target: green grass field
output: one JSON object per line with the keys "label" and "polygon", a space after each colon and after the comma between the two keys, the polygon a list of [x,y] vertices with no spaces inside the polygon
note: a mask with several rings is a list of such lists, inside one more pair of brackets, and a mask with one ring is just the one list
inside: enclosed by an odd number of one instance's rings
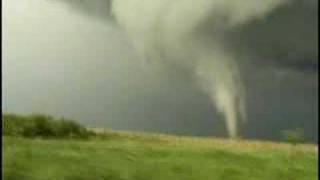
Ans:
{"label": "green grass field", "polygon": [[313,145],[298,145],[294,147],[288,144],[267,142],[231,140],[174,136],[151,134],[119,132],[110,132],[102,136],[84,140],[66,139],[43,139],[39,138],[33,139],[3,136],[3,179],[8,180],[313,180],[317,179],[317,147]]}

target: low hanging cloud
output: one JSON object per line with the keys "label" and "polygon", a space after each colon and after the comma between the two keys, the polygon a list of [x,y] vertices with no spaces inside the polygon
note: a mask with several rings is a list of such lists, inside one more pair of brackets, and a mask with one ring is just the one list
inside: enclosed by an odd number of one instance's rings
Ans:
{"label": "low hanging cloud", "polygon": [[[197,25],[196,30],[199,35],[210,44],[218,39],[228,51],[241,59],[243,54],[247,55],[250,54],[252,58],[243,58],[243,60],[260,61],[260,63],[254,62],[254,64],[273,65],[279,67],[305,70],[308,71],[317,71],[318,59],[318,19],[317,15],[318,11],[318,0],[307,0],[303,1],[297,0],[286,0],[279,3],[269,3],[273,9],[260,17],[255,18],[230,28],[224,28],[228,19],[228,8],[224,8],[221,4],[217,11],[214,8],[208,7],[210,9]],[[67,1],[70,8],[94,18],[100,18],[104,21],[109,18],[114,17],[112,10],[112,0],[83,0],[79,1]],[[154,4],[155,9],[160,9],[161,5],[165,3],[164,13],[168,11],[175,3],[162,2],[157,4],[153,1],[149,4]],[[250,4],[257,7],[258,12],[263,11],[262,7],[259,11],[259,6],[264,7],[264,3],[241,2],[238,4]],[[234,6],[238,3],[225,3]],[[235,9],[232,9],[235,15],[238,15]],[[166,17],[167,13],[162,15]],[[220,33],[214,33],[220,30]],[[194,2],[190,4],[198,4]],[[58,0],[63,2],[64,0]]]}

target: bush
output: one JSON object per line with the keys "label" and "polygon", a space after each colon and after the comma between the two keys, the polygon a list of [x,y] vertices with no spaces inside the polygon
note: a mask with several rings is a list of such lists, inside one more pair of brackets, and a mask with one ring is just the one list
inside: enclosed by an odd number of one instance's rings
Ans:
{"label": "bush", "polygon": [[25,118],[24,117],[13,114],[4,114],[2,117],[2,134],[6,135],[10,135],[14,136],[23,134],[24,129],[27,123]]}
{"label": "bush", "polygon": [[23,136],[30,137],[40,136],[45,137],[50,137],[55,136],[57,135],[55,131],[56,122],[54,122],[54,120],[52,117],[43,115],[31,115],[33,116],[29,116],[28,119],[29,123],[25,126],[23,133]]}
{"label": "bush", "polygon": [[293,145],[298,145],[296,144],[303,143],[305,141],[304,137],[304,133],[303,129],[299,128],[297,128],[293,130],[287,130],[283,131],[283,133],[285,140]]}
{"label": "bush", "polygon": [[57,126],[58,125],[56,134],[59,136],[66,136],[71,137],[75,136],[86,137],[90,134],[88,130],[84,127],[79,124],[74,122],[74,121],[63,119],[62,119],[58,122]]}
{"label": "bush", "polygon": [[69,137],[84,138],[88,137],[91,133],[87,129],[81,125],[73,121],[64,119],[56,120],[53,117],[39,114],[35,115],[25,116],[20,116],[12,114],[3,115],[3,119],[2,123],[3,127],[3,134],[6,135],[12,136],[35,137]]}

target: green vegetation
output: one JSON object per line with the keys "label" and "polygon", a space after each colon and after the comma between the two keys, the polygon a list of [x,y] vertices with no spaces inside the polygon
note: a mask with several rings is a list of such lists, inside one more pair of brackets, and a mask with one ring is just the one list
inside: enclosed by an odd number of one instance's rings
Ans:
{"label": "green vegetation", "polygon": [[304,133],[303,129],[299,128],[297,128],[293,130],[287,130],[283,131],[284,136],[285,140],[293,145],[298,145],[296,144],[304,143],[305,141],[304,137]]}
{"label": "green vegetation", "polygon": [[[31,127],[43,128],[46,130],[36,132],[36,138],[27,138],[23,132],[28,125],[20,126],[4,123],[6,132],[3,137],[3,158],[2,163],[4,167],[2,177],[6,180],[209,180],[317,180],[317,146],[305,144],[295,146],[296,153],[290,154],[291,145],[286,143],[280,143],[239,140],[229,140],[213,138],[201,138],[125,132],[109,131],[105,132],[92,129],[95,133],[87,138],[61,138],[61,134],[56,138],[47,138],[48,134],[56,136],[56,126],[53,122],[62,122],[54,120],[49,122],[41,120],[39,124]],[[68,132],[78,132],[67,128],[60,128],[59,133],[64,134]],[[29,119],[23,122],[18,120],[13,123],[21,123],[37,121]],[[62,127],[69,127],[68,123]],[[8,130],[13,127],[20,127]],[[54,131],[48,129],[55,129]]]}
{"label": "green vegetation", "polygon": [[9,136],[20,136],[32,138],[37,137],[44,137],[48,138],[53,137],[58,138],[56,137],[63,138],[69,137],[76,138],[84,138],[88,137],[91,133],[87,129],[81,125],[75,122],[70,120],[62,119],[57,120],[50,116],[38,114],[27,116],[21,116],[13,114],[4,114],[2,117],[3,134]]}

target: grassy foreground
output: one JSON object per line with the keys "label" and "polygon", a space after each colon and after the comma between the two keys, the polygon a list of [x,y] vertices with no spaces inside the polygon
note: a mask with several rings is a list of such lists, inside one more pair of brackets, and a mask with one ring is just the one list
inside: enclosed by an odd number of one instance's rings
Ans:
{"label": "grassy foreground", "polygon": [[313,180],[317,179],[317,149],[315,145],[299,145],[295,147],[286,144],[267,142],[245,141],[234,141],[230,140],[172,136],[164,135],[118,132],[109,132],[102,136],[84,140],[68,139],[33,139],[18,137],[11,137],[3,136],[3,179],[8,180]]}

